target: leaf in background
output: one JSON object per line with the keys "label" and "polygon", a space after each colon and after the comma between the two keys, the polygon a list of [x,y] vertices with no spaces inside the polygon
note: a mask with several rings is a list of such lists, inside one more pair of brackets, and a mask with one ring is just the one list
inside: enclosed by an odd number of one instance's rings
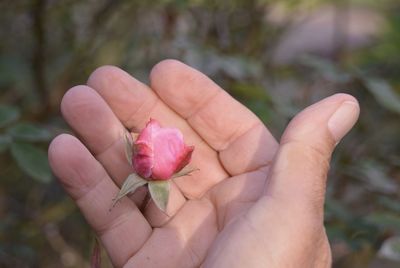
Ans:
{"label": "leaf in background", "polygon": [[149,185],[149,191],[152,198],[152,199],[158,208],[164,212],[165,212],[168,204],[169,197],[170,185],[168,180],[164,180],[166,181],[150,181],[148,185]]}
{"label": "leaf in background", "polygon": [[378,199],[378,203],[382,205],[386,208],[392,211],[400,214],[400,203],[398,200],[390,198],[384,196],[380,196]]}
{"label": "leaf in background", "polygon": [[21,53],[17,55],[12,53],[3,53],[0,56],[0,85],[1,89],[14,88],[18,90],[29,90],[27,86],[32,83],[31,77],[31,73],[29,64]]}
{"label": "leaf in background", "polygon": [[380,249],[378,253],[379,256],[388,259],[395,261],[400,261],[400,236],[394,236],[396,237],[387,238],[389,239],[385,240]]}
{"label": "leaf in background", "polygon": [[397,94],[395,92],[389,83],[384,80],[380,79],[372,78],[365,78],[364,76],[363,80],[367,89],[371,92],[377,101],[379,103],[384,107],[392,111],[400,114],[400,96]]}
{"label": "leaf in background", "polygon": [[243,83],[237,82],[239,83],[235,83],[231,86],[229,92],[241,99],[250,100],[267,101],[271,101],[271,98],[267,92],[267,90],[261,86],[256,84],[244,83]]}
{"label": "leaf in background", "polygon": [[351,221],[353,218],[353,214],[349,211],[347,207],[338,201],[330,198],[327,198],[325,205],[325,217],[326,219],[335,218],[341,219],[342,221],[347,222]]}
{"label": "leaf in background", "polygon": [[58,202],[52,202],[47,205],[49,206],[42,207],[41,210],[40,216],[38,217],[38,221],[43,224],[50,222],[53,223],[59,223],[63,221],[74,213],[76,212],[76,207],[71,201],[68,197],[64,197],[63,199]]}
{"label": "leaf in background", "polygon": [[21,169],[22,170],[36,180],[43,183],[47,183],[51,181],[52,176],[50,168],[48,162],[47,155],[45,151],[30,144],[16,142],[11,144],[11,151],[14,158]]}
{"label": "leaf in background", "polygon": [[14,138],[19,140],[35,142],[36,141],[49,141],[52,136],[50,132],[46,129],[30,123],[20,123],[12,127],[7,130],[8,134],[10,135]]}
{"label": "leaf in background", "polygon": [[245,103],[246,107],[247,107],[253,112],[260,118],[262,122],[266,124],[270,122],[273,112],[271,110],[265,103],[266,102],[258,101],[246,101]]}
{"label": "leaf in background", "polygon": [[0,135],[0,153],[1,153],[7,150],[11,142],[11,138],[7,135]]}
{"label": "leaf in background", "polygon": [[237,80],[243,80],[250,77],[259,77],[262,73],[262,68],[260,64],[256,61],[251,60],[248,58],[240,56],[226,56],[216,55],[213,57],[215,61],[216,60],[219,65],[220,70],[229,76]]}
{"label": "leaf in background", "polygon": [[230,89],[230,93],[240,100],[244,103],[246,107],[250,108],[265,124],[268,120],[272,112],[270,103],[272,103],[272,99],[267,92],[266,89],[258,85],[247,83],[234,83]]}
{"label": "leaf in background", "polygon": [[142,178],[138,175],[134,173],[131,173],[124,182],[120,190],[117,195],[113,200],[113,202],[111,208],[113,208],[118,201],[130,193],[135,192],[133,191],[149,182]]}
{"label": "leaf in background", "polygon": [[0,127],[3,127],[10,123],[14,122],[15,121],[19,118],[20,114],[20,113],[17,107],[2,105],[0,105]]}
{"label": "leaf in background", "polygon": [[386,230],[389,229],[393,229],[399,231],[400,231],[400,216],[394,213],[382,212],[374,212],[370,214],[364,219],[368,222],[368,223]]}
{"label": "leaf in background", "polygon": [[393,178],[389,176],[388,167],[381,163],[377,161],[369,159],[364,161],[360,160],[358,164],[350,168],[347,173],[363,181],[365,186],[370,190],[374,192],[380,192],[386,194],[394,194],[398,192],[399,186]]}
{"label": "leaf in background", "polygon": [[311,68],[320,73],[324,76],[325,79],[333,81],[333,82],[344,83],[349,81],[351,77],[350,75],[338,69],[334,62],[328,60],[321,57],[318,57],[310,55],[305,55],[299,58],[299,60],[301,64]]}

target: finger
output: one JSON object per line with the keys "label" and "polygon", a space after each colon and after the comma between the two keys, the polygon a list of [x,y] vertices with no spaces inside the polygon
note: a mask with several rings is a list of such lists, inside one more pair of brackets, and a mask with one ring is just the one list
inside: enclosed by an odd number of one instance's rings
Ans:
{"label": "finger", "polygon": [[[133,172],[133,168],[129,165],[124,152],[125,148],[124,135],[126,130],[106,103],[96,91],[86,86],[78,86],[69,90],[65,95],[61,104],[61,109],[64,117],[70,126],[76,131],[83,141],[95,156],[102,164],[118,186],[121,186],[129,174]],[[167,210],[167,215],[172,215],[184,204],[185,199],[179,189],[172,184],[172,189]],[[154,206],[147,206],[145,214],[152,226],[158,226],[162,224],[167,220],[164,215],[166,215]],[[130,197],[139,205],[143,202],[146,193],[145,189],[141,188]]]}
{"label": "finger", "polygon": [[228,176],[220,164],[216,152],[205,143],[191,128],[183,119],[170,109],[146,86],[118,68],[110,66],[105,66],[99,68],[92,73],[88,81],[88,85],[95,89],[102,97],[112,109],[114,113],[126,127],[138,131],[142,129],[150,117],[159,120],[163,126],[175,127],[181,130],[185,138],[185,142],[191,145],[195,145],[195,150],[192,157],[192,165],[200,170],[191,176],[174,179],[177,185],[184,195],[189,199],[201,197],[208,189]]}
{"label": "finger", "polygon": [[145,242],[150,236],[152,231],[151,227],[132,201],[125,198],[116,206],[110,211],[110,206],[112,202],[112,198],[116,195],[118,188],[112,181],[102,166],[90,153],[79,140],[72,136],[65,134],[55,138],[50,145],[49,150],[49,162],[55,174],[59,179],[65,189],[74,200],[82,212],[88,222],[96,232],[107,250],[114,265],[120,267],[128,260],[130,256],[139,250]]}
{"label": "finger", "polygon": [[281,201],[289,206],[294,206],[305,210],[315,215],[319,215],[321,220],[323,215],[323,208],[326,185],[326,181],[330,158],[335,145],[351,128],[355,123],[359,114],[359,107],[357,101],[351,96],[344,94],[336,94],[313,105],[304,110],[291,121],[283,135],[280,148],[274,161],[265,191],[266,195]]}
{"label": "finger", "polygon": [[84,143],[93,154],[103,165],[107,170],[112,178],[119,184],[134,170],[128,163],[124,154],[124,149],[123,138],[126,131],[125,129],[101,97],[92,89],[86,86],[76,86],[67,91],[62,100],[61,105],[61,111],[64,118],[79,136]]}
{"label": "finger", "polygon": [[200,72],[176,60],[165,60],[155,66],[150,74],[151,86],[166,104],[188,121],[191,127],[213,148],[218,151],[222,164],[229,173],[233,175],[256,169],[267,164],[275,154],[277,147],[277,142],[259,119],[254,114],[223,90],[210,79]]}
{"label": "finger", "polygon": [[[290,266],[314,267],[318,260],[324,258],[324,267],[329,267],[330,259],[329,252],[330,252],[323,223],[323,206],[327,171],[331,154],[335,145],[353,125],[357,119],[359,111],[357,101],[351,96],[340,94],[326,99],[306,109],[294,118],[286,129],[281,141],[281,145],[272,163],[263,195],[236,223],[228,226],[236,229],[234,233],[224,236],[225,242],[224,248],[216,246],[212,248],[205,264],[217,267],[228,266],[237,263],[238,258],[246,261],[240,266],[247,267],[254,265],[251,258],[241,258],[241,252],[237,250],[236,242],[240,241],[242,247],[250,247],[256,243],[260,243],[264,248],[264,252],[274,252],[273,256],[267,254],[262,258],[255,259],[259,263],[263,261],[278,260]],[[216,258],[229,252],[237,252],[234,258]],[[292,252],[290,260],[286,261],[288,252]],[[243,236],[246,232],[254,235]]]}

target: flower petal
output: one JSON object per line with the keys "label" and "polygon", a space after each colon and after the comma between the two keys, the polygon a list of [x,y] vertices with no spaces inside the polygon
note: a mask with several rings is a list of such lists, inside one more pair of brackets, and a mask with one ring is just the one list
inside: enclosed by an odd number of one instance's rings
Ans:
{"label": "flower petal", "polygon": [[135,153],[132,159],[133,167],[136,173],[142,177],[147,178],[151,177],[152,173],[153,163],[153,152],[151,147],[147,144],[143,142],[141,143],[136,143],[135,146]]}
{"label": "flower petal", "polygon": [[184,144],[183,137],[180,131],[176,129],[168,128],[163,128],[156,132],[153,140],[154,156],[154,162],[152,178],[162,180],[170,179],[175,172],[181,165],[182,160],[187,154],[186,149],[186,145]]}
{"label": "flower petal", "polygon": [[147,179],[162,180],[168,180],[177,172],[178,172],[190,162],[192,151],[193,153],[194,147],[192,146],[186,146],[184,142],[182,133],[178,129],[170,128],[162,128],[156,120],[150,119],[145,128],[141,132],[135,142],[132,161],[135,172],[139,175]]}
{"label": "flower petal", "polygon": [[192,153],[194,150],[194,146],[186,146],[185,144],[185,149],[183,154],[182,154],[180,159],[177,159],[178,164],[179,163],[174,172],[175,173],[179,172],[180,171],[187,165],[188,165],[191,159]]}
{"label": "flower petal", "polygon": [[152,118],[146,125],[146,126],[140,133],[134,145],[134,153],[132,159],[133,167],[136,173],[145,178],[148,178],[152,176],[152,169],[154,165],[153,142],[154,133],[160,130],[162,128],[157,121]]}

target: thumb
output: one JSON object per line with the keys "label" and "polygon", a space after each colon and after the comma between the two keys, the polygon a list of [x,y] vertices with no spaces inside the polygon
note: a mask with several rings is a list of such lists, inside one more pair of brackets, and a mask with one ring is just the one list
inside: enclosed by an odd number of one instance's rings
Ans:
{"label": "thumb", "polygon": [[323,216],[323,208],[326,186],[326,181],[330,158],[335,146],[352,127],[358,119],[359,113],[359,106],[357,100],[352,96],[345,94],[336,94],[321,101],[307,108],[297,115],[290,123],[286,129],[282,137],[280,147],[275,157],[266,187],[265,194],[281,201],[292,208],[294,207],[303,211],[307,211]]}

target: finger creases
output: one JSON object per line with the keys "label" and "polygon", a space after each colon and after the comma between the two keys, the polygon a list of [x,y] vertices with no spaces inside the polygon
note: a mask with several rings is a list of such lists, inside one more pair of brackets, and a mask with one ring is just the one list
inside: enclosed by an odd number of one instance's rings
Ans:
{"label": "finger creases", "polygon": [[[153,69],[150,76],[151,86],[162,100],[174,111],[187,120],[188,124],[215,150],[219,152],[220,160],[225,169],[232,175],[250,171],[265,165],[271,160],[276,151],[277,143],[269,131],[257,117],[249,110],[233,98],[210,79],[200,72],[176,60],[166,60],[157,64]],[[245,159],[242,163],[239,159]]]}
{"label": "finger creases", "polygon": [[64,134],[55,138],[52,142],[49,148],[49,161],[53,171],[69,194],[76,202],[81,211],[88,222],[97,233],[108,252],[113,262],[117,266],[122,266],[130,256],[139,250],[151,234],[152,230],[149,224],[132,201],[125,198],[116,206],[110,211],[112,200],[119,190],[102,166],[90,153],[80,141],[71,135]]}
{"label": "finger creases", "polygon": [[153,118],[160,122],[163,127],[174,127],[179,129],[183,134],[186,144],[195,146],[195,150],[190,165],[200,170],[189,176],[178,178],[174,180],[177,186],[187,199],[199,198],[213,186],[227,177],[227,173],[221,165],[219,161],[217,152],[210,147],[191,127],[186,121],[174,111],[169,108],[152,90],[119,68],[110,66],[105,66],[99,68],[93,72],[88,81],[88,85],[97,91],[117,117],[123,123],[126,128],[139,131],[143,128],[150,118]]}

